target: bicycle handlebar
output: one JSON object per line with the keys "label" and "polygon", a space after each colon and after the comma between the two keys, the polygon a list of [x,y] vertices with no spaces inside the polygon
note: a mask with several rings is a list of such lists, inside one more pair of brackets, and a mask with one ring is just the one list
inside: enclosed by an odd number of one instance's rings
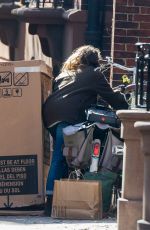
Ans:
{"label": "bicycle handlebar", "polygon": [[110,65],[118,68],[129,72],[133,72],[135,75],[136,69],[136,67],[127,67],[117,63],[113,62],[111,57],[106,57],[106,61],[105,59],[104,61],[108,62],[106,63]]}

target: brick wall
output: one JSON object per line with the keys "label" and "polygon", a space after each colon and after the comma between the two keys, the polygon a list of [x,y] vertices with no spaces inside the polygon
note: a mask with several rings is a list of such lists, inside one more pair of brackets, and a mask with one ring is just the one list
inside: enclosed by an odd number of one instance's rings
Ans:
{"label": "brick wall", "polygon": [[[114,31],[114,43],[113,40],[113,34],[112,32],[111,42],[112,54],[114,58],[114,61],[127,66],[130,67],[134,66],[136,64],[135,62],[136,48],[135,43],[140,42],[146,42],[150,43],[150,0],[116,0],[116,5],[114,0],[106,0],[107,4],[107,13],[106,11],[107,16],[105,25],[104,44],[104,54],[110,54],[109,48],[109,44],[111,29],[110,25],[113,20],[112,19],[113,17],[116,25],[113,27]],[[114,69],[112,77],[113,81],[113,85],[120,83],[121,76],[124,72],[118,69]],[[113,15],[111,19],[111,8],[113,13]]]}

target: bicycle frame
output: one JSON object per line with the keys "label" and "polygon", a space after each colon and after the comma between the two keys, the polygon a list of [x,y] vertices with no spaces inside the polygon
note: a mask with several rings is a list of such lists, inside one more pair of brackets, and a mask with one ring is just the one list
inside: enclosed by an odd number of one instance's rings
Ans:
{"label": "bicycle frame", "polygon": [[133,80],[132,83],[135,83],[137,81],[135,80],[136,74],[136,67],[128,67],[117,63],[113,62],[111,57],[106,56],[106,60],[103,60],[107,62],[107,64],[111,66],[111,67],[115,67],[119,69],[121,69],[128,72],[132,72],[133,76]]}
{"label": "bicycle frame", "polygon": [[[106,57],[106,60],[103,60],[106,62],[106,66],[113,67],[115,67],[122,70],[129,72],[131,72],[133,77],[132,80],[132,82],[130,84],[126,85],[125,84],[117,86],[118,87],[114,87],[114,90],[118,90],[118,89],[126,95],[129,95],[130,93],[130,96],[128,100],[129,104],[130,104],[130,108],[135,108],[136,103],[135,105],[136,88],[136,78],[137,72],[136,74],[137,69],[136,66],[132,67],[128,67],[117,63],[113,62],[111,57]],[[123,87],[122,89],[121,87],[122,85]],[[123,92],[122,90],[123,89]]]}

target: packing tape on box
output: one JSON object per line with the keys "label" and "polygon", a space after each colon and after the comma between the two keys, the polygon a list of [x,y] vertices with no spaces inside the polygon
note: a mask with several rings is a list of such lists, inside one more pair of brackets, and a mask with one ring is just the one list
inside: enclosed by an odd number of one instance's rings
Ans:
{"label": "packing tape on box", "polygon": [[37,67],[33,66],[31,67],[16,67],[14,68],[14,72],[17,73],[31,72],[40,72],[41,69],[40,66],[35,66]]}

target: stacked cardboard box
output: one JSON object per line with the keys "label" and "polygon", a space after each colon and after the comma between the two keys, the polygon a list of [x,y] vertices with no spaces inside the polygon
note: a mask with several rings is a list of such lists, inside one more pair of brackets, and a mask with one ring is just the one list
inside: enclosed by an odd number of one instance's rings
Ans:
{"label": "stacked cardboard box", "polygon": [[32,208],[33,206],[35,212],[44,204],[45,194],[44,176],[45,166],[49,164],[50,154],[50,141],[48,132],[44,128],[42,120],[42,105],[44,101],[51,92],[52,80],[52,73],[51,68],[46,65],[43,61],[37,60],[31,61],[0,62],[0,130],[1,128],[0,135],[0,213],[16,213],[16,210],[20,210],[19,215],[21,210],[27,210],[33,212]]}

